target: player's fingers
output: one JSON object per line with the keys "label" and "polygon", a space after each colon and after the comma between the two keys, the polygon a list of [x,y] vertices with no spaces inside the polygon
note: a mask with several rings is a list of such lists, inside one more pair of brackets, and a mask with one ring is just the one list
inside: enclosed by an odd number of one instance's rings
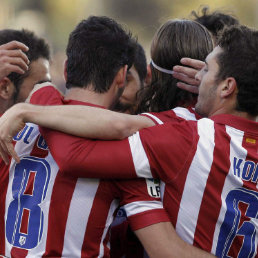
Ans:
{"label": "player's fingers", "polygon": [[200,82],[194,78],[190,78],[188,77],[183,74],[174,72],[173,75],[173,77],[185,83],[195,86],[199,86],[199,84]]}
{"label": "player's fingers", "polygon": [[199,92],[199,90],[197,86],[190,85],[182,82],[178,82],[177,85],[178,88],[185,90],[192,93],[198,94]]}
{"label": "player's fingers", "polygon": [[5,57],[14,57],[19,58],[25,62],[27,64],[31,63],[30,62],[26,54],[22,51],[18,49],[14,50],[4,50],[0,51],[0,57],[4,58]]}
{"label": "player's fingers", "polygon": [[0,45],[0,50],[4,49],[8,50],[17,49],[21,49],[23,51],[27,52],[29,49],[26,45],[18,41],[13,41],[9,42],[5,44]]}
{"label": "player's fingers", "polygon": [[17,163],[21,162],[20,161],[20,159],[14,149],[14,147],[12,143],[8,143],[7,142],[6,147],[10,156],[14,157],[13,158],[16,162]]}
{"label": "player's fingers", "polygon": [[194,59],[188,58],[183,58],[179,61],[184,65],[186,65],[194,68],[200,70],[204,67],[205,63],[202,61]]}
{"label": "player's fingers", "polygon": [[[173,71],[176,73],[180,73],[185,75],[191,78],[194,78],[198,71],[198,70],[191,68],[177,65],[173,67]],[[173,75],[174,77],[174,74]]]}
{"label": "player's fingers", "polygon": [[10,164],[9,163],[9,158],[8,151],[4,145],[4,144],[1,140],[0,143],[0,154],[2,158],[6,165]]}
{"label": "player's fingers", "polygon": [[4,58],[0,58],[0,59],[2,63],[3,61],[6,66],[11,65],[19,66],[22,70],[27,71],[29,68],[27,64],[22,58],[16,57],[2,57]]}
{"label": "player's fingers", "polygon": [[16,65],[14,65],[8,64],[6,68],[6,74],[11,74],[9,73],[13,72],[21,74],[23,74],[27,71],[24,69],[23,69],[20,67]]}

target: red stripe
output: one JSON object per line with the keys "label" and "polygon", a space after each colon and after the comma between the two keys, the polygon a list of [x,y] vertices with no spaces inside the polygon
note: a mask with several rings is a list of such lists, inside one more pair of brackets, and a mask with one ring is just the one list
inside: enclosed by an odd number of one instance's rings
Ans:
{"label": "red stripe", "polygon": [[30,170],[29,175],[27,182],[26,188],[23,194],[26,195],[33,195],[34,185],[36,173],[35,171],[31,171]]}
{"label": "red stripe", "polygon": [[32,150],[30,154],[32,156],[33,156],[41,158],[45,158],[48,154],[48,149],[46,150],[47,149],[43,149],[38,146],[38,142],[41,135],[39,134],[36,140]]}
{"label": "red stripe", "polygon": [[1,188],[0,197],[0,240],[0,252],[1,254],[5,254],[5,222],[4,218],[5,212],[6,196],[9,180],[9,166],[6,166],[3,161],[4,160],[0,159],[0,170],[1,174],[0,179],[0,190]]}
{"label": "red stripe", "polygon": [[[44,256],[60,257],[62,253],[67,219],[71,201],[76,184],[77,180],[76,178],[68,177],[64,177],[62,173],[58,171],[53,188],[50,204],[48,219],[48,228],[46,246]],[[54,246],[54,250],[50,248]]]}
{"label": "red stripe", "polygon": [[221,195],[226,177],[230,168],[230,138],[226,132],[226,128],[215,124],[215,146],[213,154],[213,161],[204,192],[203,199],[201,204],[196,227],[194,239],[194,245],[200,247],[204,250],[211,251],[214,233],[216,224],[219,214],[221,206]]}
{"label": "red stripe", "polygon": [[147,210],[143,212],[128,217],[128,220],[132,229],[134,231],[148,226],[162,222],[168,222],[170,221],[168,217],[168,216],[164,210],[165,209],[154,209],[152,210]]}
{"label": "red stripe", "polygon": [[[116,189],[115,189],[113,184],[109,181],[100,181],[93,203],[90,214],[89,216],[82,248],[81,257],[98,257],[102,237],[104,232],[105,226],[107,222],[109,210],[114,199]],[[104,257],[109,257],[109,248],[106,246],[104,246]],[[104,244],[106,244],[108,239],[106,234]]]}
{"label": "red stripe", "polygon": [[12,247],[11,253],[11,257],[14,258],[23,258],[27,256],[28,252],[28,250],[14,247]]}
{"label": "red stripe", "polygon": [[26,234],[27,236],[28,232],[29,219],[30,215],[30,210],[26,209],[23,209],[22,218],[21,217],[20,233]]}

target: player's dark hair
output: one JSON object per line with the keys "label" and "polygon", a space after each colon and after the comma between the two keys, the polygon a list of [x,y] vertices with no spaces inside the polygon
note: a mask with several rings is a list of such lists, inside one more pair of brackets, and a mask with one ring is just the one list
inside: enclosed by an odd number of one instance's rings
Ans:
{"label": "player's dark hair", "polygon": [[[196,22],[188,20],[170,20],[163,25],[162,25],[155,35],[151,47],[151,57],[155,64],[165,69],[172,70],[174,65],[180,65],[181,58],[188,57],[200,60],[205,60],[205,58],[213,48],[212,39],[207,29],[200,24]],[[192,93],[179,89],[175,84],[179,81],[172,76],[173,75],[160,72],[151,65],[152,77],[151,85],[144,88],[140,95],[139,99],[140,103],[138,112],[150,111],[154,112],[158,112],[171,109],[177,106],[187,105],[195,100],[196,100],[196,95]]]}
{"label": "player's dark hair", "polygon": [[[39,58],[43,58],[49,60],[50,58],[50,53],[49,46],[43,38],[40,38],[35,35],[32,31],[26,30],[25,29],[19,30],[6,29],[4,30],[0,30],[0,45],[5,44],[11,41],[15,40],[24,43],[27,47],[28,45],[29,49],[26,53],[27,56],[30,61],[30,63],[39,59]],[[24,73],[26,74],[11,73],[8,77],[13,83],[16,88],[17,91],[15,95],[18,95],[19,90],[19,86],[23,83],[24,79],[29,76],[30,70]]]}
{"label": "player's dark hair", "polygon": [[219,45],[222,49],[221,53],[217,55],[217,61],[219,66],[219,70],[217,76],[217,80],[218,82],[229,77],[235,78],[238,90],[237,97],[237,103],[236,110],[246,112],[251,115],[256,116],[258,115],[258,31],[249,28],[245,26],[233,26],[224,30],[218,42]]}
{"label": "player's dark hair", "polygon": [[204,6],[199,13],[199,15],[196,11],[192,11],[191,15],[193,16],[194,20],[198,22],[207,28],[212,34],[216,43],[219,32],[223,30],[225,26],[227,26],[238,25],[239,23],[238,19],[235,17],[233,15],[218,11],[215,11],[211,13],[209,12],[209,8],[208,6]]}
{"label": "player's dark hair", "polygon": [[70,35],[68,45],[66,50],[67,58],[67,81],[66,86],[67,88],[76,87],[86,88],[91,83],[95,92],[102,93],[108,91],[116,75],[120,68],[126,65],[130,68],[133,62],[134,54],[132,43],[131,33],[126,33],[122,26],[112,19],[107,17],[90,16],[87,20],[83,20],[77,25],[75,29]]}
{"label": "player's dark hair", "polygon": [[142,86],[143,86],[144,81],[147,75],[147,64],[145,52],[142,46],[137,42],[135,42],[135,54],[133,64],[137,72],[138,72],[140,81]]}

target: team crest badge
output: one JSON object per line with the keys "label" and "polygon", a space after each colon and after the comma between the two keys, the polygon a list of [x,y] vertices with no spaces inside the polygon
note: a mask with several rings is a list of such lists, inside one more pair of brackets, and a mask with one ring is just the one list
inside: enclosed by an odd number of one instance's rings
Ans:
{"label": "team crest badge", "polygon": [[19,241],[19,243],[22,247],[26,242],[26,237],[24,236],[20,236]]}

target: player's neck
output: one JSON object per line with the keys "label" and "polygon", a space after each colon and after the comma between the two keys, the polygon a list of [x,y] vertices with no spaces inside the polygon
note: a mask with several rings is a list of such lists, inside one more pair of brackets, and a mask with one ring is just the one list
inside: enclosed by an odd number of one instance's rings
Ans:
{"label": "player's neck", "polygon": [[241,117],[252,121],[256,121],[256,116],[253,116],[249,114],[246,112],[239,111],[234,108],[227,108],[223,107],[225,108],[221,108],[217,110],[210,115],[209,116],[209,117],[220,114],[229,114]]}
{"label": "player's neck", "polygon": [[82,88],[75,88],[68,89],[65,95],[65,99],[70,99],[79,101],[86,102],[97,105],[102,106],[106,108],[108,108],[110,107],[112,103],[112,99],[109,92],[101,93],[94,92],[91,88],[86,88],[88,89]]}

